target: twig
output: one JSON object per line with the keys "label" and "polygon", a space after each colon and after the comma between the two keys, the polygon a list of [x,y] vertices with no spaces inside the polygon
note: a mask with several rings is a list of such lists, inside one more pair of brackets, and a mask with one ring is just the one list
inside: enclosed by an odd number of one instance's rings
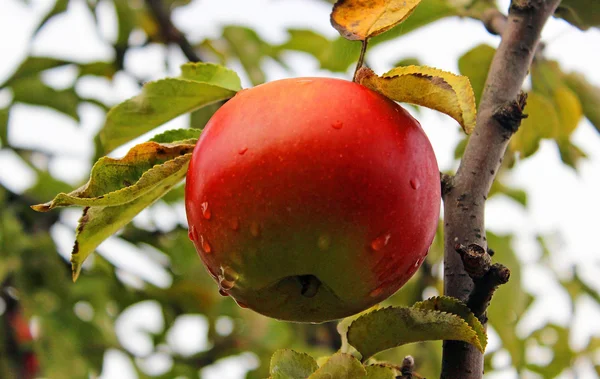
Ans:
{"label": "twig", "polygon": [[[515,123],[508,128],[504,118],[498,116],[498,110],[510,104],[521,104],[520,90],[530,66],[539,41],[542,28],[559,4],[560,0],[513,0],[505,27],[501,32],[502,39],[492,62],[488,75],[478,114],[477,125],[467,145],[457,173],[444,195],[445,239],[444,281],[445,294],[467,302],[472,293],[474,282],[466,273],[460,256],[455,251],[456,244],[476,244],[486,249],[484,221],[484,204],[507,147],[512,130],[516,130]],[[444,345],[441,378],[481,379],[483,375],[483,355],[474,347],[464,343],[455,341],[445,341]],[[498,29],[497,22],[493,22],[494,28]]]}
{"label": "twig", "polygon": [[353,77],[353,81],[355,82],[359,82],[358,79],[358,75],[361,68],[363,67],[364,63],[365,54],[367,49],[368,43],[368,39],[361,41],[361,44],[362,42],[360,54]]}
{"label": "twig", "polygon": [[472,244],[467,247],[461,244],[457,244],[454,249],[460,254],[465,271],[473,281],[474,287],[467,302],[468,306],[475,315],[484,325],[487,321],[486,310],[490,303],[493,295],[495,291],[500,285],[508,282],[510,275],[510,270],[501,264],[491,264],[491,255],[493,255],[493,250],[484,248],[476,244]]}
{"label": "twig", "polygon": [[490,34],[497,35],[501,36],[505,29],[506,29],[508,17],[495,8],[490,8],[484,11],[481,19],[486,29]]}
{"label": "twig", "polygon": [[150,11],[155,18],[159,25],[162,36],[165,38],[166,42],[172,42],[177,44],[190,62],[199,62],[203,60],[201,59],[183,33],[178,29],[172,23],[170,10],[165,6],[161,0],[146,0],[146,3]]}

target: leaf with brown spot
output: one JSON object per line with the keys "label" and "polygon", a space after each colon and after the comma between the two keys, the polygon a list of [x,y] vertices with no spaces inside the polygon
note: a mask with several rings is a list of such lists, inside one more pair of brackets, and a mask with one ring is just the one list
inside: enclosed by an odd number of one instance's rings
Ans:
{"label": "leaf with brown spot", "polygon": [[421,0],[339,0],[334,6],[331,16],[331,22],[334,28],[345,38],[351,40],[363,40],[383,33],[404,21],[415,9]]}
{"label": "leaf with brown spot", "polygon": [[186,140],[181,143],[172,144],[168,143],[147,142],[133,147],[124,158],[117,159],[104,157],[97,161],[92,169],[90,180],[83,186],[69,193],[60,193],[50,202],[32,206],[35,211],[45,212],[55,208],[75,205],[80,206],[115,206],[125,204],[136,199],[162,184],[162,181],[170,176],[172,167],[164,163],[178,157],[191,153],[194,148],[195,140]]}
{"label": "leaf with brown spot", "polygon": [[161,173],[161,180],[142,194],[129,202],[115,206],[94,206],[85,208],[77,229],[76,238],[71,258],[73,277],[74,281],[79,277],[82,264],[85,260],[96,248],[99,244],[112,235],[128,223],[141,211],[152,204],[185,178],[192,153],[187,153],[156,166],[151,169]]}
{"label": "leaf with brown spot", "polygon": [[470,134],[475,127],[476,119],[476,109],[474,93],[467,77],[453,74],[439,69],[423,66],[406,66],[393,69],[382,76],[378,76],[371,70],[367,68],[362,68],[357,75],[357,81],[361,84],[384,95],[394,101],[403,102],[424,106],[444,113],[458,121],[465,133]]}

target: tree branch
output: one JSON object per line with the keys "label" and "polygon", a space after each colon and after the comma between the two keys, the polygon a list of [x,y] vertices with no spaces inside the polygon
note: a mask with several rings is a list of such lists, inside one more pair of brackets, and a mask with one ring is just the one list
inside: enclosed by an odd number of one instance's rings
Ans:
{"label": "tree branch", "polygon": [[176,43],[190,62],[200,62],[202,60],[195,51],[193,47],[182,32],[177,29],[172,22],[170,10],[165,6],[161,0],[146,0],[146,3],[151,13],[158,23],[162,35],[166,42]]}
{"label": "tree branch", "polygon": [[[444,282],[446,294],[467,302],[473,291],[474,283],[465,270],[460,255],[455,252],[457,242],[465,245],[476,244],[486,249],[486,242],[484,220],[484,203],[501,162],[510,138],[518,126],[524,99],[519,93],[532,61],[534,53],[539,42],[541,31],[548,18],[553,14],[560,0],[513,0],[505,27],[501,32],[502,39],[491,65],[478,113],[477,125],[466,148],[459,168],[454,178],[445,180],[443,198],[444,202],[445,234]],[[483,375],[483,355],[474,347],[464,343],[455,341],[444,341],[441,378],[481,379]],[[510,117],[504,117],[511,108]]]}

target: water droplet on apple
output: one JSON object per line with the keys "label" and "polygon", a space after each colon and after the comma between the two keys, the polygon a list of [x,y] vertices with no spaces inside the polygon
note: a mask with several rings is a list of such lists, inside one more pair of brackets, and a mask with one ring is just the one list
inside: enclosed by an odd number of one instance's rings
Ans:
{"label": "water droplet on apple", "polygon": [[202,235],[200,235],[200,239],[202,250],[206,253],[211,253],[212,249],[207,238]]}
{"label": "water droplet on apple", "polygon": [[210,211],[208,202],[204,202],[201,204],[201,208],[203,216],[205,219],[210,220],[211,218],[211,211]]}
{"label": "water droplet on apple", "polygon": [[231,218],[229,224],[230,228],[235,231],[239,230],[239,221],[237,217],[233,217],[235,218]]}
{"label": "water droplet on apple", "polygon": [[195,242],[197,238],[196,231],[194,226],[191,226],[188,231],[188,238],[191,240],[189,241]]}
{"label": "water droplet on apple", "polygon": [[247,152],[248,148],[249,147],[242,147],[244,148],[240,148],[238,151],[239,155],[243,155]]}
{"label": "water droplet on apple", "polygon": [[258,237],[260,236],[260,228],[259,224],[255,221],[253,221],[250,226],[250,231],[253,237]]}
{"label": "water droplet on apple", "polygon": [[342,128],[343,127],[343,123],[339,121],[333,123],[332,122],[331,127],[338,130]]}
{"label": "water droplet on apple", "polygon": [[383,292],[383,288],[384,287],[380,286],[369,293],[369,296],[372,297],[378,297]]}
{"label": "water droplet on apple", "polygon": [[235,285],[235,282],[233,281],[228,281],[223,278],[220,278],[219,283],[220,289],[227,291],[232,289]]}
{"label": "water droplet on apple", "polygon": [[228,266],[223,267],[222,265],[220,268],[223,279],[230,282],[234,282],[239,278],[239,274],[232,268]]}
{"label": "water droplet on apple", "polygon": [[320,236],[319,237],[317,243],[319,249],[322,250],[326,250],[329,248],[331,241],[328,235],[322,235]]}
{"label": "water droplet on apple", "polygon": [[391,233],[387,233],[385,234],[380,236],[375,239],[371,242],[371,248],[376,251],[380,251],[382,249],[387,245],[391,237]]}
{"label": "water droplet on apple", "polygon": [[420,187],[420,182],[416,179],[411,179],[410,182],[410,186],[414,189],[416,190],[417,189]]}

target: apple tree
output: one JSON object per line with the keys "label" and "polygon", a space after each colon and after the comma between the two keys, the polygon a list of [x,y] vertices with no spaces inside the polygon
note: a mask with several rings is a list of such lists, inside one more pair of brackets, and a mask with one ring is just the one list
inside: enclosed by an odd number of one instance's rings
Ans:
{"label": "apple tree", "polygon": [[[516,328],[530,312],[536,297],[524,290],[524,266],[512,234],[498,234],[486,229],[486,200],[502,196],[526,210],[529,195],[505,179],[545,143],[555,144],[563,164],[576,171],[586,155],[572,137],[581,122],[600,131],[600,89],[582,73],[563,70],[559,62],[546,57],[542,31],[550,18],[561,18],[576,33],[600,26],[596,3],[579,0],[512,0],[507,9],[491,0],[361,0],[313,1],[326,11],[311,17],[328,19],[339,35],[331,39],[312,29],[288,28],[285,41],[271,42],[250,26],[223,25],[217,34],[181,30],[174,15],[202,8],[202,1],[178,0],[56,0],[31,34],[32,42],[78,6],[101,35],[109,17],[114,34],[104,42],[113,50],[105,60],[81,61],[31,53],[0,83],[0,139],[3,153],[19,163],[2,177],[19,178],[25,168],[35,179],[25,188],[15,188],[1,179],[0,268],[0,378],[95,378],[118,357],[141,378],[199,378],[224,361],[234,366],[246,362],[245,378],[476,378],[502,370],[533,378],[600,374],[599,337],[590,337],[584,346],[573,345],[574,328],[548,320],[524,333]],[[74,187],[51,168],[62,154],[16,141],[18,113],[37,108],[49,109],[77,126],[91,110],[102,115],[102,124],[88,140],[93,150],[88,177]],[[460,53],[457,73],[421,64],[418,57],[404,57],[383,72],[374,71],[370,53],[451,17],[481,24],[481,32],[497,36],[496,45],[480,44]],[[594,284],[575,269],[563,276],[549,262],[554,252],[550,236],[540,234],[535,242],[542,255],[530,263],[546,271],[557,291],[568,295],[573,323],[582,297],[600,303]],[[462,133],[454,149],[455,169],[439,171],[430,143],[417,121],[425,108],[447,115],[443,124]],[[166,70],[177,74],[150,79],[127,63],[134,53],[159,46],[164,52]],[[307,57],[333,78],[268,80],[273,65],[293,77],[289,62],[293,54]],[[82,82],[96,80],[110,86],[125,78],[136,87],[136,95],[119,103],[82,90]],[[125,262],[107,248],[109,241],[137,251],[152,272]],[[62,68],[76,72],[70,86],[59,88],[46,79]],[[60,252],[65,230],[74,239],[69,260]],[[144,307],[159,324],[125,328],[149,316]],[[157,129],[175,119],[188,123],[182,128]],[[185,63],[174,69],[169,54],[185,57]],[[190,324],[206,326],[202,333],[192,333]],[[486,350],[493,334],[496,346]]]}

